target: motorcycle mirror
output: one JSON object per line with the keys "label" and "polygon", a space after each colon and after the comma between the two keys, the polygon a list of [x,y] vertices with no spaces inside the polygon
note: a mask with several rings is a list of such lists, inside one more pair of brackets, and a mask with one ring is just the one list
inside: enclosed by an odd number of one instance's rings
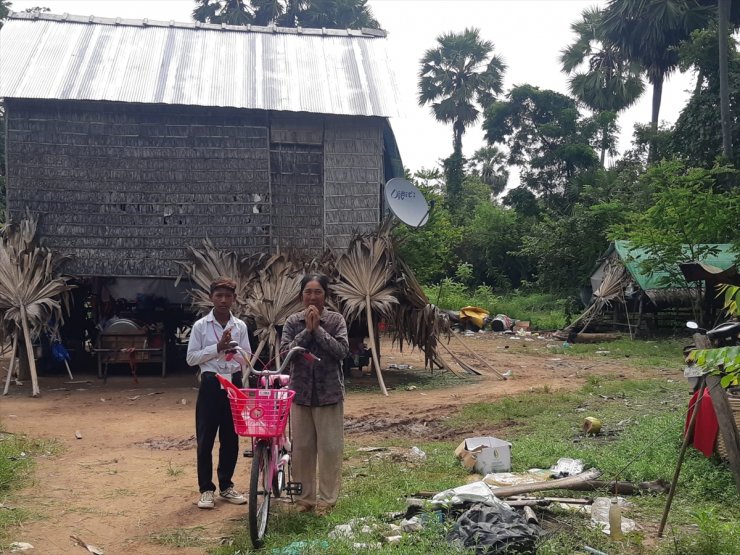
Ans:
{"label": "motorcycle mirror", "polygon": [[697,330],[699,329],[699,325],[694,321],[687,321],[686,323],[686,327],[690,329]]}

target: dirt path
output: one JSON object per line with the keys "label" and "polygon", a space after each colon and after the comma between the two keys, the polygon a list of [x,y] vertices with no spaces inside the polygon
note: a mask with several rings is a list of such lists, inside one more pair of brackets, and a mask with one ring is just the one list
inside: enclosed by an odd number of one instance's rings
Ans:
{"label": "dirt path", "polygon": [[[184,373],[164,378],[142,376],[137,387],[124,375],[112,377],[106,386],[92,376],[74,377],[87,383],[68,385],[65,377],[41,379],[42,397],[30,399],[30,384],[12,388],[9,397],[0,398],[0,419],[7,431],[56,440],[62,445],[62,454],[39,458],[34,483],[22,492],[15,502],[40,516],[12,533],[11,541],[29,542],[35,546],[33,553],[53,555],[88,553],[69,539],[71,534],[105,550],[106,555],[133,555],[202,554],[204,547],[176,548],[154,541],[154,537],[194,528],[205,545],[217,545],[246,513],[243,507],[219,503],[214,511],[199,511],[195,505],[197,494],[194,445],[194,407],[197,391],[193,374]],[[512,371],[512,378],[504,382],[488,374],[441,389],[407,389],[403,386],[392,389],[387,400],[374,387],[375,377],[353,377],[353,387],[367,384],[369,392],[350,392],[346,404],[348,434],[378,430],[382,435],[413,435],[413,422],[438,420],[453,413],[463,403],[492,401],[501,397],[546,386],[552,390],[573,389],[581,385],[588,374],[608,374],[628,377],[658,373],[605,360],[583,360],[548,354],[545,340],[517,341],[488,334],[465,339],[501,371]],[[424,365],[419,353],[395,349],[384,343],[384,364]],[[237,487],[246,488],[247,460],[239,460],[235,479]],[[449,346],[472,365],[485,370],[454,341]],[[398,372],[386,371],[386,383],[392,388],[397,382]],[[421,380],[428,375],[422,371],[410,372]]]}

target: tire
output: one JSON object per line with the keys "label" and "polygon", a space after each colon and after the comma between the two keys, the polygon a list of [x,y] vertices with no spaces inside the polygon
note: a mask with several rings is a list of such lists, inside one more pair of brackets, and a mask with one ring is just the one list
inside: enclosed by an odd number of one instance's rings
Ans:
{"label": "tire", "polygon": [[268,524],[271,492],[271,484],[267,484],[272,455],[269,445],[262,441],[256,443],[252,462],[250,482],[248,516],[250,536],[253,546],[258,549],[263,546]]}

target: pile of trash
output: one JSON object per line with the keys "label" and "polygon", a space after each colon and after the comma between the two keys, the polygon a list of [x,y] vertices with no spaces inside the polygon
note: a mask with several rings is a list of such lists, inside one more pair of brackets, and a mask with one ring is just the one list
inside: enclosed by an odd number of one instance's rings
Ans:
{"label": "pile of trash", "polygon": [[[615,538],[636,530],[636,523],[622,514],[630,509],[630,503],[617,494],[632,494],[640,492],[667,493],[667,485],[661,482],[634,483],[598,481],[601,473],[595,469],[585,469],[583,461],[564,457],[547,469],[533,469],[519,473],[511,473],[511,443],[492,437],[474,437],[463,440],[454,453],[468,471],[480,474],[481,479],[436,493],[422,492],[406,498],[406,511],[378,517],[356,518],[334,527],[327,538],[295,543],[272,551],[272,555],[289,555],[324,550],[329,544],[346,546],[350,552],[379,549],[388,544],[402,544],[408,536],[425,533],[438,535],[456,549],[472,549],[476,555],[511,554],[534,554],[546,527],[559,518],[556,513],[548,513],[551,507],[589,516],[592,526]],[[559,489],[604,492],[597,497],[545,497],[532,494]],[[403,457],[416,466],[423,465],[427,455],[415,446]],[[384,448],[363,448],[362,452],[378,455]]]}

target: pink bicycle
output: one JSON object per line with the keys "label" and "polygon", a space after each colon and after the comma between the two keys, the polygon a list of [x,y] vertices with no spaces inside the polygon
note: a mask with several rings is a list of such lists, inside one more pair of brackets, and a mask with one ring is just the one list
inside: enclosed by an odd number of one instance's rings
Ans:
{"label": "pink bicycle", "polygon": [[255,548],[262,548],[268,525],[271,496],[278,498],[284,492],[291,496],[300,494],[303,488],[300,483],[291,481],[290,467],[291,451],[288,422],[294,392],[288,389],[290,377],[282,373],[294,356],[301,354],[314,360],[319,359],[301,347],[294,347],[288,352],[279,369],[258,371],[251,366],[249,356],[234,343],[230,347],[242,356],[249,373],[260,376],[259,388],[239,389],[220,375],[216,376],[227,391],[235,430],[238,435],[251,438],[251,451],[245,452],[245,456],[252,456],[248,503],[248,518],[251,541]]}

